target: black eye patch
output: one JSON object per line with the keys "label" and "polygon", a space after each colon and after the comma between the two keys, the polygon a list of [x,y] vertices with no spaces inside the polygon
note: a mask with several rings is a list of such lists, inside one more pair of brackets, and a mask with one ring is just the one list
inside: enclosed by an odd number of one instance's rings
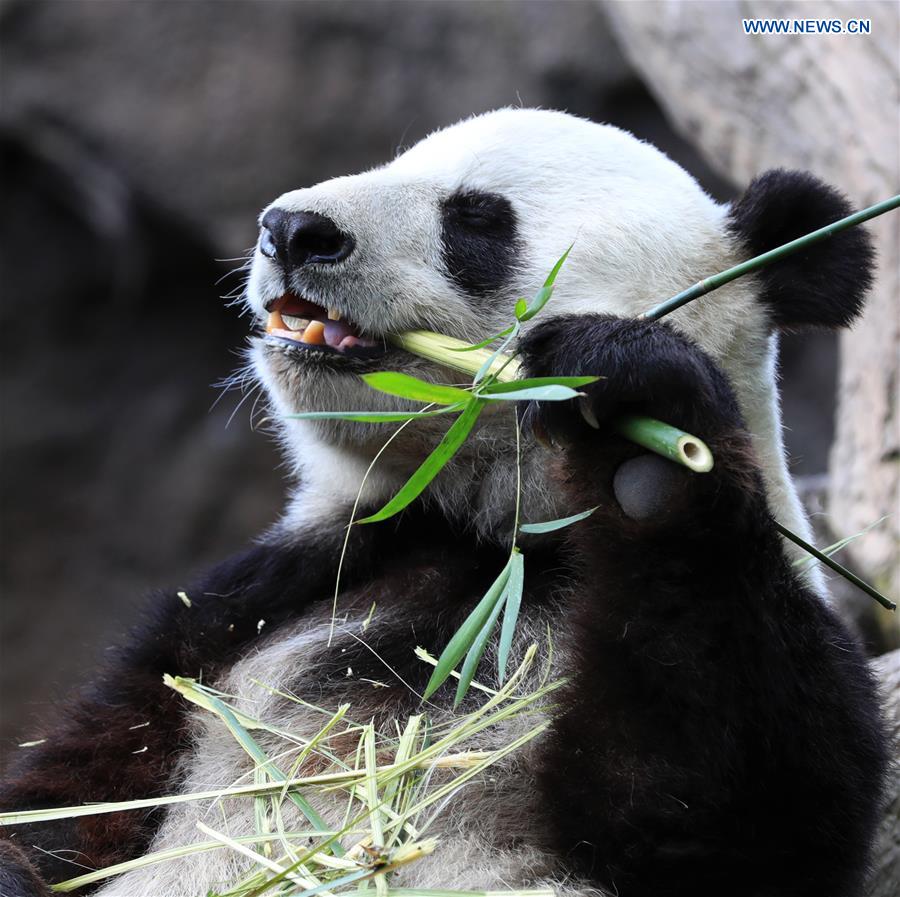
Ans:
{"label": "black eye patch", "polygon": [[443,259],[450,277],[465,294],[477,298],[485,297],[501,288],[510,277],[519,248],[516,215],[509,200],[498,194],[475,191],[460,191],[445,200],[441,207]]}

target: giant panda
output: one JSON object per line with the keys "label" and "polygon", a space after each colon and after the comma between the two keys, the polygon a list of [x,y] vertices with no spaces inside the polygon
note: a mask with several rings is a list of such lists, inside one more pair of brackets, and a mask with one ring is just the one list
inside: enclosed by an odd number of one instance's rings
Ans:
{"label": "giant panda", "polygon": [[[845,326],[857,316],[872,277],[873,253],[864,231],[855,228],[701,299],[657,323],[639,317],[651,305],[706,276],[848,214],[846,200],[808,174],[779,170],[763,173],[734,204],[719,205],[663,153],[618,129],[557,112],[516,108],[480,115],[432,134],[381,168],[286,193],[264,211],[245,295],[256,326],[248,351],[295,482],[280,521],[248,550],[208,572],[189,588],[153,595],[143,625],[122,642],[88,690],[64,706],[43,745],[27,750],[12,768],[0,801],[4,811],[198,791],[245,779],[253,766],[225,729],[162,685],[163,673],[203,678],[254,715],[309,737],[322,721],[288,693],[330,708],[349,701],[357,719],[385,722],[417,712],[430,668],[413,655],[416,644],[438,653],[506,561],[514,523],[517,419],[522,421],[521,519],[540,522],[597,506],[593,515],[564,530],[521,538],[527,557],[525,593],[514,655],[552,634],[552,670],[567,681],[542,712],[551,724],[542,735],[453,799],[437,822],[438,851],[396,874],[395,887],[486,890],[551,887],[561,894],[672,897],[846,897],[861,893],[879,810],[887,747],[874,686],[861,650],[830,608],[821,583],[774,530],[775,520],[808,536],[782,446],[776,363],[779,330]],[[368,389],[359,374],[393,369],[440,382],[457,382],[459,375],[390,347],[384,334],[423,327],[473,342],[508,325],[516,298],[532,294],[570,243],[551,303],[520,336],[516,349],[527,374],[600,374],[578,402],[508,405],[483,419],[471,440],[416,504],[391,521],[351,529],[342,570],[337,627],[329,645],[335,573],[353,503],[373,511],[393,494],[446,431],[445,417],[408,425],[365,477],[392,426],[290,418],[299,411],[409,408],[411,404]],[[94,868],[203,837],[194,826],[209,808],[190,802],[151,812],[130,812],[6,829],[4,897],[33,895],[78,871],[67,859]],[[246,861],[224,849],[134,870],[100,887],[103,897],[197,897],[239,877]],[[624,410],[656,416],[705,438],[716,456],[713,471],[698,476],[648,454],[614,434],[609,421]],[[226,801],[230,835],[255,832],[252,802]],[[452,688],[433,696],[428,711],[437,722],[452,716]],[[338,805],[322,800],[319,811],[334,825]],[[487,663],[478,676],[496,686]],[[263,747],[282,749],[259,731]]]}

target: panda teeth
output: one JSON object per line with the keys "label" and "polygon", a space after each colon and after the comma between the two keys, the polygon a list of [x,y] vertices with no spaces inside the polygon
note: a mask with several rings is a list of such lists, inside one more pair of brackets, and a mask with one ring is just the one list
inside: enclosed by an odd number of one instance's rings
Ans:
{"label": "panda teeth", "polygon": [[286,328],[292,331],[298,331],[305,330],[311,320],[303,318],[284,314],[282,316],[282,320]]}
{"label": "panda teeth", "polygon": [[337,321],[341,320],[341,313],[337,310],[333,308],[329,307],[327,310],[327,318],[333,321]]}

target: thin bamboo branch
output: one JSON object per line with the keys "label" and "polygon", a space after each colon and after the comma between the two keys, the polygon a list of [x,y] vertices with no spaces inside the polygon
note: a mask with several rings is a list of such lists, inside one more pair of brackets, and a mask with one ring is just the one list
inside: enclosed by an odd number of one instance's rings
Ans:
{"label": "thin bamboo branch", "polygon": [[648,320],[657,320],[698,298],[746,274],[756,271],[793,253],[806,248],[848,228],[855,226],[887,212],[900,208],[900,194],[878,203],[819,229],[700,281],[647,311],[639,317]]}

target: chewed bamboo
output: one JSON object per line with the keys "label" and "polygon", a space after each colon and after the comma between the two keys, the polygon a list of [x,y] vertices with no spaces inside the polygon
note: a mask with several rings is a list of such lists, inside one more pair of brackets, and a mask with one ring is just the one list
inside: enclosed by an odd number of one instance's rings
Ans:
{"label": "chewed bamboo", "polygon": [[[713,455],[707,445],[699,438],[663,422],[648,417],[628,416],[614,421],[614,430],[625,438],[697,473],[707,472],[713,468]],[[418,356],[472,376],[495,354],[489,348],[470,349],[468,344],[458,339],[424,330],[418,330],[397,334],[390,334],[389,339],[394,345]],[[514,357],[500,353],[494,358],[488,370],[501,382],[510,382],[522,377],[521,365]]]}
{"label": "chewed bamboo", "polygon": [[[489,349],[471,349],[469,344],[456,338],[424,330],[415,330],[397,334],[389,334],[388,338],[394,345],[420,357],[437,362],[473,377],[480,368],[494,353]],[[499,380],[506,382],[518,379],[521,375],[521,367],[518,361],[510,356],[501,354],[497,356],[490,368],[489,373],[495,374]]]}

